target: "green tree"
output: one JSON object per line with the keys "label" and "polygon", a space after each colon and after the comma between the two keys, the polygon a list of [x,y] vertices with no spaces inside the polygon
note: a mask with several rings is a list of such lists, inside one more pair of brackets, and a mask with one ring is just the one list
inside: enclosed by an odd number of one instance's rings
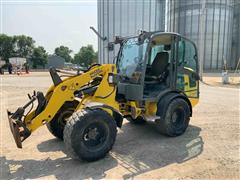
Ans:
{"label": "green tree", "polygon": [[46,63],[47,65],[47,61],[48,55],[45,49],[41,46],[34,48],[33,51],[31,58],[31,60],[33,64],[33,68],[37,68],[37,66],[42,66],[44,69],[45,65]]}
{"label": "green tree", "polygon": [[55,55],[59,56],[65,59],[66,62],[72,62],[73,59],[72,58],[70,54],[72,53],[72,50],[65,46],[59,46],[61,47],[57,47],[55,50]]}
{"label": "green tree", "polygon": [[13,40],[15,48],[14,50],[15,52],[15,56],[22,57],[27,57],[31,56],[34,48],[34,43],[36,42],[32,39],[33,38],[28,36],[22,35],[18,35],[20,36],[13,36]]}
{"label": "green tree", "polygon": [[14,55],[14,45],[13,38],[4,34],[0,34],[0,57],[4,60],[8,62],[8,59]]}
{"label": "green tree", "polygon": [[92,45],[89,45],[81,47],[80,51],[76,54],[75,53],[74,59],[74,63],[80,64],[82,66],[87,67],[92,64],[97,62],[97,54],[94,50]]}

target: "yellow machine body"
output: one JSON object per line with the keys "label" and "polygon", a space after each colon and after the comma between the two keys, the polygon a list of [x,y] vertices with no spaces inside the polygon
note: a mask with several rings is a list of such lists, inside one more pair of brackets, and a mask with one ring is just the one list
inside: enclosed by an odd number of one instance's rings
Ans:
{"label": "yellow machine body", "polygon": [[[116,101],[116,87],[108,83],[108,73],[116,73],[116,66],[113,64],[105,64],[107,65],[98,66],[94,68],[88,72],[80,75],[71,77],[64,79],[62,83],[57,86],[51,86],[47,92],[45,97],[48,102],[44,110],[40,114],[33,118],[35,111],[33,111],[26,116],[24,120],[27,128],[32,132],[45,123],[50,122],[57,112],[66,101],[72,101],[74,100],[79,101],[79,105],[77,106],[76,111],[87,106],[92,103],[98,104],[98,103],[110,106],[116,110],[124,115],[132,115],[131,111],[127,111],[127,109],[133,109],[136,113],[134,118],[141,115],[156,115],[157,107],[157,102],[147,102],[145,108],[143,109],[138,106],[137,102],[133,101],[130,101],[126,103],[120,103]],[[93,96],[86,96],[81,99],[74,97],[74,91],[75,91],[88,83],[88,82],[97,77],[98,76],[103,76],[102,80]],[[185,90],[191,90],[197,87],[191,88],[188,86],[189,78],[186,74],[184,78],[186,82]],[[192,106],[195,106],[198,102],[198,98],[189,98]],[[104,96],[109,96],[106,98],[100,98]],[[110,113],[112,112],[106,109],[104,109]]]}

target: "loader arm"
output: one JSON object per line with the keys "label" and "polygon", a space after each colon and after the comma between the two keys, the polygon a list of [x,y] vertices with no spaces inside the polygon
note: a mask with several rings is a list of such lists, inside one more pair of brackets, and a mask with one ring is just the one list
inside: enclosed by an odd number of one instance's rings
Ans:
{"label": "loader arm", "polygon": [[[104,92],[109,91],[113,91],[116,87],[112,86],[108,88],[104,87],[109,82],[107,82],[108,73],[116,73],[116,66],[111,64],[95,66],[88,70],[88,71],[81,74],[69,77],[62,80],[60,79],[58,83],[54,82],[55,85],[51,86],[44,97],[46,102],[43,108],[37,108],[33,110],[24,117],[24,111],[29,104],[33,101],[39,98],[38,94],[32,98],[25,106],[21,107],[14,113],[8,112],[10,127],[14,137],[16,143],[19,148],[23,147],[22,146],[21,142],[25,140],[34,131],[39,127],[51,121],[55,115],[63,105],[66,102],[79,101],[79,105],[78,108],[81,107],[82,100],[75,97],[75,93],[80,89],[85,86],[92,81],[97,77],[102,76],[102,79],[98,86],[100,90],[104,88]],[[99,90],[97,90],[95,94],[99,94]],[[114,95],[111,97],[115,97],[115,93]]]}

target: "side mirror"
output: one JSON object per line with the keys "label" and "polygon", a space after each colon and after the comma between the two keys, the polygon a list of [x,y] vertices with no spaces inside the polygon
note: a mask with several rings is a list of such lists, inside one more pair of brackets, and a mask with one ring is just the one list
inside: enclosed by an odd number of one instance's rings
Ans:
{"label": "side mirror", "polygon": [[109,45],[107,46],[109,51],[113,51],[114,49],[114,43],[111,42],[107,44]]}

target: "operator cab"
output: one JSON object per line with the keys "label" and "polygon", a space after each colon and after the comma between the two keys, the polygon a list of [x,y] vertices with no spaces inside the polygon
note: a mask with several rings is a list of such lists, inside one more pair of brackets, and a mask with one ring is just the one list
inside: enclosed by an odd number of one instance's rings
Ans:
{"label": "operator cab", "polygon": [[123,97],[128,100],[137,100],[142,101],[146,100],[151,101],[156,101],[167,92],[174,91],[183,92],[189,96],[198,97],[198,71],[197,52],[194,43],[176,33],[152,32],[145,32],[139,36],[126,39],[121,43],[121,47],[118,55],[117,66],[119,79],[117,92],[119,96]]}
{"label": "operator cab", "polygon": [[172,50],[171,45],[171,35],[164,35],[160,36],[157,36],[153,38],[149,45],[149,52],[147,58],[146,65],[146,69],[144,83],[144,98],[149,98],[158,96],[159,92],[170,87],[169,81],[170,75],[170,66]]}

